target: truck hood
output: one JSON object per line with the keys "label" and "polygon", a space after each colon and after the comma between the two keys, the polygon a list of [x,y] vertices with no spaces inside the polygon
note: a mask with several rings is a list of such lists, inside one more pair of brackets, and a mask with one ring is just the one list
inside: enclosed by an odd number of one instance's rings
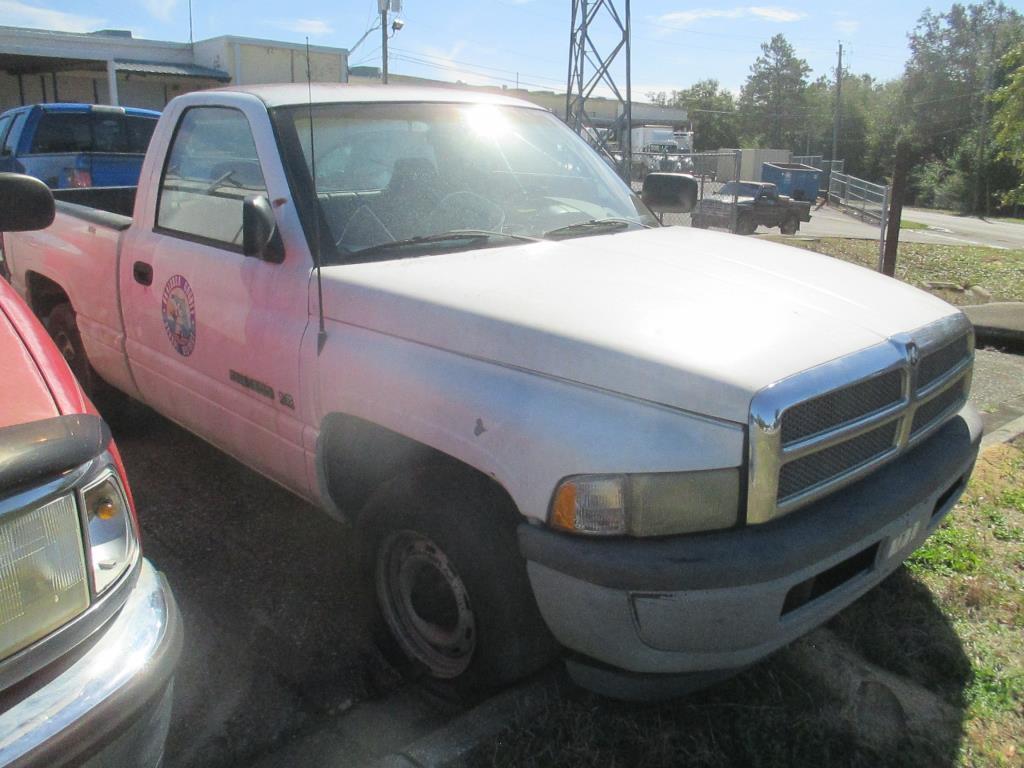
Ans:
{"label": "truck hood", "polygon": [[333,266],[323,270],[324,307],[328,318],[462,354],[722,419],[745,423],[752,394],[783,378],[957,312],[955,308],[915,288],[857,266],[806,251],[759,240],[681,227],[663,228],[363,264]]}
{"label": "truck hood", "polygon": [[3,362],[4,373],[0,380],[0,428],[42,419],[52,418],[60,414],[46,381],[20,333],[4,309],[4,304],[0,301],[0,358]]}

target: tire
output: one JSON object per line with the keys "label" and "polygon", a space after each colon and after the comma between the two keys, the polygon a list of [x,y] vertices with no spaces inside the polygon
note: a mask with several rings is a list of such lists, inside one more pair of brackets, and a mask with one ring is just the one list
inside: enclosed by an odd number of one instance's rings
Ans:
{"label": "tire", "polygon": [[780,232],[784,235],[793,235],[797,233],[799,229],[799,220],[790,216],[780,224]]}
{"label": "tire", "polygon": [[385,483],[373,496],[357,520],[365,588],[374,598],[374,631],[382,651],[406,675],[447,698],[468,699],[529,675],[550,661],[558,649],[537,608],[518,547],[515,510],[508,498],[488,480],[457,469],[438,467],[412,472]]}
{"label": "tire", "polygon": [[43,322],[44,326],[81,386],[83,390],[102,414],[109,419],[110,414],[122,409],[127,397],[103,381],[89,363],[77,324],[75,313],[70,303],[64,302],[55,306]]}
{"label": "tire", "polygon": [[756,230],[756,224],[754,224],[753,218],[748,214],[740,214],[737,220],[735,234],[744,235],[752,235]]}

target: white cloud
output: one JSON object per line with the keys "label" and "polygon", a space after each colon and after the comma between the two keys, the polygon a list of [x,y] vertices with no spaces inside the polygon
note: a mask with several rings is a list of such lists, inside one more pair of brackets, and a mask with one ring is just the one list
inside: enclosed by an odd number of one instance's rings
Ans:
{"label": "white cloud", "polygon": [[738,18],[744,14],[745,8],[735,8],[731,9],[700,9],[672,12],[658,17],[657,22],[676,26],[687,26],[699,20],[711,18]]}
{"label": "white cloud", "polygon": [[13,0],[0,0],[0,15],[4,20],[4,24],[16,26],[72,32],[87,32],[94,31],[107,25],[104,18],[83,16],[31,5]]}
{"label": "white cloud", "polygon": [[293,32],[313,36],[322,36],[331,34],[335,31],[327,22],[321,19],[299,19],[279,22],[281,26],[286,29]]}
{"label": "white cloud", "polygon": [[846,35],[851,35],[857,32],[861,25],[860,21],[852,19],[840,19],[833,23],[834,30]]}
{"label": "white cloud", "polygon": [[157,19],[163,22],[169,22],[178,0],[143,0],[143,5],[149,13]]}
{"label": "white cloud", "polygon": [[802,12],[776,6],[739,6],[727,9],[706,8],[672,12],[658,17],[657,22],[664,25],[679,27],[684,27],[705,19],[720,18],[737,19],[735,18],[752,17],[781,23],[797,21],[807,16]]}
{"label": "white cloud", "polygon": [[784,23],[797,21],[804,18],[806,14],[802,12],[773,6],[752,6],[745,9],[753,16],[772,21]]}

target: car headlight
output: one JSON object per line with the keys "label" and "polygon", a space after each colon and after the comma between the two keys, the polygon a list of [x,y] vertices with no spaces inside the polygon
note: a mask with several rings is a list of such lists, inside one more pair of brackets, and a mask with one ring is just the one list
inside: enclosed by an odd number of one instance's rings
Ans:
{"label": "car headlight", "polygon": [[114,467],[108,467],[98,478],[82,490],[87,551],[93,579],[94,590],[97,595],[102,593],[128,570],[135,558],[138,547],[138,543],[126,495]]}
{"label": "car headlight", "polygon": [[729,528],[740,522],[740,480],[738,467],[691,472],[614,475],[582,475],[566,478],[557,487],[552,499],[549,521],[553,528],[580,534],[601,535],[659,536]]}

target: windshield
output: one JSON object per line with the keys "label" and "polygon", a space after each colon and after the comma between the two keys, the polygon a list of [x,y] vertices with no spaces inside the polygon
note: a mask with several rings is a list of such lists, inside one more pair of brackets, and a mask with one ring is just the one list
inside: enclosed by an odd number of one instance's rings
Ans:
{"label": "windshield", "polygon": [[[339,261],[352,260],[364,251],[399,257],[387,244],[431,241],[430,253],[444,249],[442,234],[452,232],[490,233],[500,245],[511,239],[544,237],[558,231],[559,238],[597,234],[658,224],[643,204],[587,144],[549,113],[534,109],[473,104],[316,104],[312,111],[316,192]],[[312,174],[309,108],[305,106],[284,109],[280,123],[301,146],[302,174]],[[451,247],[480,246],[481,240],[463,238],[451,240]],[[599,225],[609,219],[626,224],[614,228]]]}
{"label": "windshield", "polygon": [[756,196],[761,187],[757,184],[738,182],[729,182],[722,187],[716,195],[723,197],[727,196],[752,197]]}

